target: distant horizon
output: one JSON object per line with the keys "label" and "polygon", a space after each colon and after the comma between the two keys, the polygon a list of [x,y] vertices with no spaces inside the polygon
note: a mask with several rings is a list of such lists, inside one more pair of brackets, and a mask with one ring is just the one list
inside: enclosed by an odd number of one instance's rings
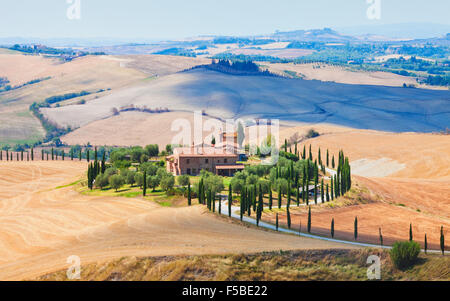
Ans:
{"label": "distant horizon", "polygon": [[[444,36],[448,33],[450,33],[450,25],[435,23],[394,23],[390,24],[364,25],[359,26],[337,27],[326,26],[319,28],[301,28],[284,31],[278,30],[274,30],[271,32],[262,33],[250,35],[232,35],[210,34],[201,34],[173,39],[168,38],[164,39],[152,39],[144,37],[115,37],[111,36],[73,37],[50,37],[28,36],[0,36],[0,44],[7,40],[17,40],[17,43],[22,44],[20,43],[30,44],[47,41],[48,42],[76,43],[82,44],[84,42],[98,43],[107,42],[108,44],[121,43],[134,43],[139,44],[179,41],[198,38],[227,36],[240,37],[257,37],[270,35],[279,32],[293,32],[298,31],[321,30],[329,28],[343,35],[363,36],[364,35],[381,35],[387,38],[411,38],[415,39],[426,38],[439,38]],[[435,34],[430,33],[426,37],[422,34],[421,36],[392,36],[387,34],[383,35],[376,32],[381,30],[375,30],[375,32],[365,31],[368,28],[379,28],[386,27],[407,26],[405,25],[424,26],[435,26],[449,29],[447,31],[443,30]]]}
{"label": "distant horizon", "polygon": [[195,0],[188,2],[180,0],[163,1],[157,0],[152,1],[130,0],[126,2],[103,0],[90,1],[86,0],[71,0],[72,3],[81,3],[76,7],[64,0],[43,0],[39,1],[21,0],[4,0],[0,10],[0,38],[20,37],[42,39],[102,39],[159,41],[178,40],[191,37],[211,35],[216,36],[256,36],[276,32],[329,27],[333,29],[378,26],[387,26],[395,24],[435,24],[441,26],[450,26],[448,15],[450,8],[450,1],[440,0],[398,0],[394,1],[378,0],[381,4],[379,18],[370,18],[368,12],[371,6],[366,0],[317,0],[313,1],[301,0],[268,0],[263,2],[255,0],[229,0],[224,4],[207,0]]}

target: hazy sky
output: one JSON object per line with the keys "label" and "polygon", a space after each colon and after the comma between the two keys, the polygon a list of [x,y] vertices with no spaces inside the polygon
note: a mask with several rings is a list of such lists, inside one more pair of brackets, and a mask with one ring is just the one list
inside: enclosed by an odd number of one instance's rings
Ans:
{"label": "hazy sky", "polygon": [[67,16],[68,0],[0,0],[0,37],[27,37],[50,38],[62,37],[71,38],[105,37],[122,38],[170,39],[208,34],[225,35],[247,35],[269,33],[279,30],[287,30],[364,25],[418,22],[426,22],[450,24],[450,0],[381,0],[381,20],[368,20],[366,13],[368,7],[367,0],[194,0],[81,0],[81,20],[69,20]]}

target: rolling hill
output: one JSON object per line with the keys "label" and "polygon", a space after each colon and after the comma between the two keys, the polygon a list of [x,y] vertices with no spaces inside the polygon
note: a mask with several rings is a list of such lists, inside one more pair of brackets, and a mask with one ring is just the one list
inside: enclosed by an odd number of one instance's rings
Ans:
{"label": "rolling hill", "polygon": [[58,108],[48,108],[41,110],[48,118],[62,126],[80,127],[95,121],[111,117],[113,108],[119,108],[130,105],[151,108],[167,107],[172,111],[187,111],[204,110],[213,117],[227,118],[248,117],[279,119],[283,121],[314,123],[328,123],[362,129],[371,129],[398,132],[430,132],[442,130],[449,126],[450,111],[445,109],[450,107],[450,92],[408,88],[344,84],[305,80],[256,76],[234,76],[200,68],[195,70],[173,74],[157,79],[141,83],[129,88],[124,88],[83,105],[66,106]]}

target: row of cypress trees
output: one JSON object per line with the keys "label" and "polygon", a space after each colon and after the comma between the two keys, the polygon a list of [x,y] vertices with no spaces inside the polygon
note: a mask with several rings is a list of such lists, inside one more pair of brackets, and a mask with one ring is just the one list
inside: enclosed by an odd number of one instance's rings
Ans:
{"label": "row of cypress trees", "polygon": [[[88,179],[88,185],[89,189],[93,189],[94,182],[97,176],[104,173],[106,169],[106,161],[105,152],[100,163],[97,159],[94,160],[94,162],[89,164],[88,169],[87,175]],[[97,150],[95,147],[95,158],[99,158],[98,157]],[[144,195],[145,197],[145,193],[144,191]]]}
{"label": "row of cypress trees", "polygon": [[[64,161],[67,155],[73,161],[76,157],[73,149],[72,148],[68,154],[63,150],[59,152],[53,148],[48,152],[45,152],[44,149],[41,149],[41,160],[58,160],[59,157]],[[31,148],[31,150],[26,152],[22,151],[16,153],[16,161],[35,161],[35,155],[34,148]],[[5,153],[5,157],[6,161],[14,161],[13,152],[6,150]],[[86,158],[87,162],[91,162],[90,154],[90,150],[86,148]],[[81,162],[82,158],[82,151],[80,148],[77,159],[78,158]],[[95,148],[94,160],[98,160],[97,149]],[[3,161],[3,151],[0,151],[0,161]],[[26,153],[26,158],[25,156]]]}

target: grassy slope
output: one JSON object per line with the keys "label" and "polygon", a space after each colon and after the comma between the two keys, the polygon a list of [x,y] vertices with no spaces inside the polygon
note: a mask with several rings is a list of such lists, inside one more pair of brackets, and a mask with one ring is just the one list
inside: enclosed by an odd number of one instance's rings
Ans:
{"label": "grassy slope", "polygon": [[[45,133],[40,123],[29,111],[29,105],[35,102],[43,102],[47,97],[86,90],[91,92],[95,92],[101,89],[116,89],[136,82],[146,77],[146,75],[138,71],[121,67],[119,62],[96,57],[86,57],[62,64],[53,59],[48,59],[19,55],[3,55],[0,60],[0,68],[4,68],[4,74],[18,84],[34,79],[50,76],[50,80],[45,81],[7,92],[0,93],[0,143],[7,143],[11,144],[29,142],[42,138]],[[93,94],[82,98],[89,100],[99,96],[99,94]],[[27,72],[30,67],[34,72]],[[17,71],[12,67],[17,66]]]}
{"label": "grassy slope", "polygon": [[443,106],[448,102],[449,92],[418,89],[409,89],[393,87],[350,85],[258,76],[233,76],[212,71],[195,70],[188,72],[170,75],[108,95],[85,106],[63,107],[43,111],[50,119],[62,124],[85,125],[93,121],[111,117],[111,109],[131,104],[152,108],[167,107],[171,110],[183,110],[187,111],[204,110],[212,116],[227,118],[258,116],[262,118],[276,118],[287,121],[300,121],[314,123],[326,122],[359,128],[365,128],[394,131],[434,131],[445,128],[449,113],[442,113]]}
{"label": "grassy slope", "polygon": [[[82,267],[81,279],[101,281],[105,280],[140,281],[151,281],[160,280],[167,281],[236,280],[259,281],[292,281],[315,280],[330,280],[343,281],[352,280],[363,281],[368,279],[366,275],[368,266],[366,262],[368,256],[373,254],[381,256],[381,280],[450,280],[450,258],[436,255],[421,255],[415,267],[405,271],[394,268],[386,251],[363,249],[365,250],[330,250],[314,251],[270,252],[247,255],[242,254],[219,256],[160,257],[142,258],[128,257],[105,263],[92,264]],[[40,280],[66,280],[66,271],[61,271],[38,278]]]}

